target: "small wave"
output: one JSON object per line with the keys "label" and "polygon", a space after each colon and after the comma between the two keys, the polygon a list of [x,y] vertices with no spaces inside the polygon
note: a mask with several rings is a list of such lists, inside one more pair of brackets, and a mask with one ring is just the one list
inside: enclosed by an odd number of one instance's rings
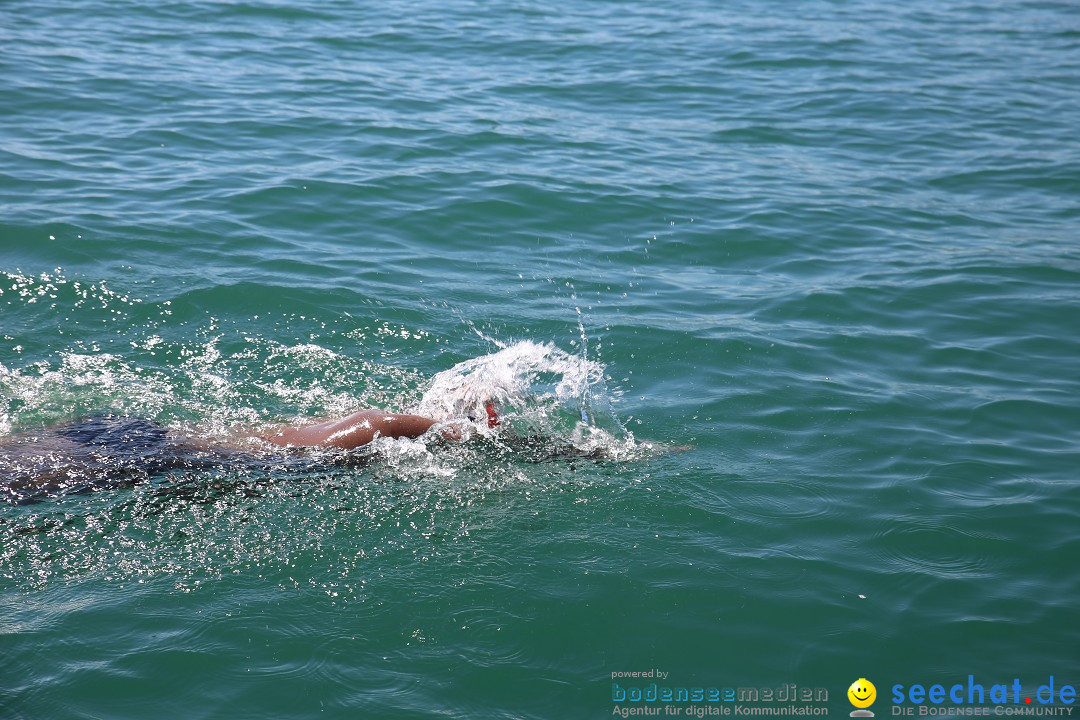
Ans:
{"label": "small wave", "polygon": [[867,552],[884,566],[894,568],[899,571],[926,574],[948,579],[994,577],[999,570],[1002,562],[1001,554],[993,552],[994,545],[1003,541],[984,533],[950,524],[948,518],[926,519],[904,518],[882,530],[867,547]]}

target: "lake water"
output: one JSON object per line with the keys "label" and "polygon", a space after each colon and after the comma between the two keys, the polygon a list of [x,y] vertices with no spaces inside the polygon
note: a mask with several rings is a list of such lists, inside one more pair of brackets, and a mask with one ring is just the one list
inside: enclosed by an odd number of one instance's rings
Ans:
{"label": "lake water", "polygon": [[[9,443],[91,414],[116,414],[199,435],[374,406],[397,410],[450,406],[467,385],[500,398],[503,423],[471,442],[383,441],[355,453],[272,463],[228,462],[106,478],[113,487],[0,505],[0,718],[605,718],[622,709],[731,709],[730,701],[619,701],[619,691],[665,687],[826,688],[829,716],[847,717],[849,684],[861,677],[876,683],[878,718],[896,711],[892,686],[1021,683],[1023,695],[1080,681],[1080,9],[1074,2],[677,1],[352,2],[190,1],[131,3],[8,0],[0,6],[0,430]],[[23,456],[47,465],[53,455],[24,441]]]}

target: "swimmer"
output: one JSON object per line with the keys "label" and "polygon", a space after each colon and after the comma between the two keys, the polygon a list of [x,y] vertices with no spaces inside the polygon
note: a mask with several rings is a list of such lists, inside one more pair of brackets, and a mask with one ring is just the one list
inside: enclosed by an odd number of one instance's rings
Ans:
{"label": "swimmer", "polygon": [[[466,426],[461,423],[441,423],[433,418],[417,415],[393,413],[375,409],[365,409],[340,419],[333,419],[310,425],[283,425],[267,433],[260,433],[252,437],[277,445],[288,447],[335,447],[348,450],[368,444],[378,437],[415,439],[435,429],[445,439],[458,441],[468,437]],[[488,428],[494,428],[500,424],[492,402],[488,400],[485,404]]]}
{"label": "swimmer", "polygon": [[[464,419],[443,422],[430,417],[367,408],[342,418],[319,421],[309,424],[285,424],[258,430],[236,428],[223,438],[179,433],[147,419],[107,414],[91,416],[54,427],[25,431],[0,439],[0,498],[16,504],[43,496],[120,486],[149,479],[157,474],[175,469],[228,466],[274,460],[260,451],[259,446],[275,446],[286,449],[323,448],[353,450],[381,438],[417,438],[427,435],[453,441],[464,441],[475,435],[476,426]],[[486,403],[488,428],[500,425],[492,403]]]}

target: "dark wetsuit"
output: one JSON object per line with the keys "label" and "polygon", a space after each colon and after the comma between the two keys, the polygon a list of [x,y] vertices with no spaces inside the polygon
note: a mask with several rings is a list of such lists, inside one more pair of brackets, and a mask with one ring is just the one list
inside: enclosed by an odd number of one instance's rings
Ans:
{"label": "dark wetsuit", "polygon": [[204,466],[213,460],[222,461],[226,454],[194,450],[169,433],[165,427],[147,419],[113,415],[93,415],[62,426],[23,432],[0,441],[0,496],[12,503],[26,502],[42,496],[129,485],[173,468]]}
{"label": "dark wetsuit", "polygon": [[158,465],[169,442],[168,432],[162,425],[146,419],[109,415],[89,417],[55,429],[54,434],[113,457],[119,465],[129,466]]}

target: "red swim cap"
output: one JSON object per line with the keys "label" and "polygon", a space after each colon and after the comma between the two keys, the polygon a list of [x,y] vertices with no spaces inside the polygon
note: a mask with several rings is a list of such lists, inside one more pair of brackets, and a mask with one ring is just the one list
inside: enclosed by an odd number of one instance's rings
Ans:
{"label": "red swim cap", "polygon": [[499,425],[499,420],[495,410],[493,402],[489,400],[486,402],[484,407],[488,417],[488,427],[493,428]]}

